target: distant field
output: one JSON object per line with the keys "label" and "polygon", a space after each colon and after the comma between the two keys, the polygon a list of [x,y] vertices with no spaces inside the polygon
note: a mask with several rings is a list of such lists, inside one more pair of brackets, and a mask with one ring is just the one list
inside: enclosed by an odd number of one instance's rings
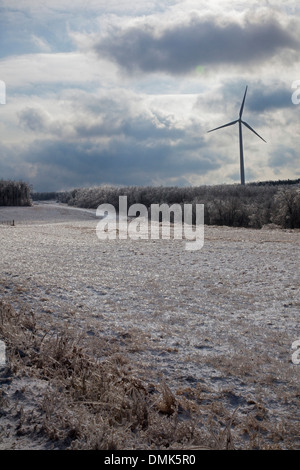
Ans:
{"label": "distant field", "polygon": [[[300,449],[299,417],[299,390],[300,366],[292,362],[292,343],[300,337],[299,311],[300,307],[299,230],[235,228],[206,225],[204,247],[198,251],[185,251],[184,240],[122,240],[100,241],[96,236],[95,210],[86,210],[50,203],[21,208],[10,207],[0,208],[0,220],[15,219],[15,227],[0,225],[0,253],[1,265],[0,300],[14,309],[16,321],[13,327],[3,306],[0,340],[9,334],[13,376],[3,384],[9,402],[2,402],[3,416],[0,420],[0,450],[14,445],[18,448],[105,448],[111,445],[86,423],[98,421],[98,431],[114,436],[113,445],[120,448],[149,448],[188,448],[195,447],[251,449]],[[87,356],[93,365],[92,377],[96,377],[94,362],[98,364],[102,374],[112,377],[110,395],[116,390],[119,413],[103,390],[102,398],[82,391],[84,380],[78,359]],[[34,352],[50,346],[46,338],[56,339],[56,351],[64,335],[74,339],[68,354],[69,372],[58,373],[66,364],[66,355],[49,364],[43,354]],[[22,357],[19,341],[25,331],[32,352]],[[57,409],[69,417],[56,428],[50,414],[59,422]],[[15,411],[22,406],[22,433],[17,433],[21,417]],[[29,325],[30,311],[34,317],[35,327]],[[53,410],[45,407],[45,395]],[[34,434],[34,423],[41,433]],[[20,325],[20,335],[17,334],[16,325]],[[81,384],[75,379],[77,373]]]}

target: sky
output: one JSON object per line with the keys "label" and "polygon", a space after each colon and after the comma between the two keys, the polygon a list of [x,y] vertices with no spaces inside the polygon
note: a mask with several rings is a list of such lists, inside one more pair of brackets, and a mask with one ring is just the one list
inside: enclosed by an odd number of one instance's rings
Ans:
{"label": "sky", "polygon": [[190,186],[240,183],[238,124],[209,133],[212,129],[237,119],[245,90],[248,85],[243,118],[266,142],[243,126],[243,135],[246,182],[300,178],[299,141],[300,101],[300,88],[300,6],[298,0],[275,1],[213,0],[140,0],[135,2],[126,0],[44,0],[0,0],[0,179],[24,180],[36,191],[61,191],[75,188],[105,185],[132,186]]}

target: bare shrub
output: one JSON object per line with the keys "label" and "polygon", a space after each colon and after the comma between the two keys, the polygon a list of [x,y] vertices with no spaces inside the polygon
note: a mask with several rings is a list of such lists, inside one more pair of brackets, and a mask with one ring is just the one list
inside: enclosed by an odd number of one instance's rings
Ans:
{"label": "bare shrub", "polygon": [[279,190],[275,197],[275,205],[274,210],[272,216],[272,222],[281,226],[285,228],[300,228],[300,191],[288,188],[284,188]]}

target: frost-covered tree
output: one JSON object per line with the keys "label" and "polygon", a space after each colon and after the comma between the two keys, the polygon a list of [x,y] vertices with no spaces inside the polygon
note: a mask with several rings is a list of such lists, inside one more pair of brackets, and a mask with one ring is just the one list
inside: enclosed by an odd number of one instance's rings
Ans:
{"label": "frost-covered tree", "polygon": [[32,204],[30,193],[30,188],[28,184],[22,181],[0,180],[0,206],[28,206]]}
{"label": "frost-covered tree", "polygon": [[275,205],[272,217],[272,221],[276,223],[285,228],[300,228],[300,190],[285,188],[279,190],[275,196]]}

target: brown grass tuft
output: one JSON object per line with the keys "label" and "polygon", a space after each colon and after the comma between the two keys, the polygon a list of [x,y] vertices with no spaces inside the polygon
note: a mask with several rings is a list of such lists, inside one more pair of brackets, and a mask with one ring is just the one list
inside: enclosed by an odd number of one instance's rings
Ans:
{"label": "brown grass tuft", "polygon": [[0,399],[0,415],[4,423],[0,427],[0,448],[17,448],[66,449],[112,450],[119,449],[262,449],[293,448],[293,440],[297,439],[297,429],[282,422],[275,423],[270,421],[268,411],[257,401],[248,402],[248,411],[228,408],[227,396],[235,398],[231,390],[213,391],[200,383],[192,387],[183,387],[173,391],[167,384],[165,376],[161,376],[157,384],[149,384],[134,373],[134,365],[124,351],[103,336],[91,349],[82,336],[65,325],[49,327],[42,326],[33,311],[24,308],[17,312],[10,304],[0,300],[0,339],[4,340],[7,348],[8,366],[0,375],[1,390]]}

